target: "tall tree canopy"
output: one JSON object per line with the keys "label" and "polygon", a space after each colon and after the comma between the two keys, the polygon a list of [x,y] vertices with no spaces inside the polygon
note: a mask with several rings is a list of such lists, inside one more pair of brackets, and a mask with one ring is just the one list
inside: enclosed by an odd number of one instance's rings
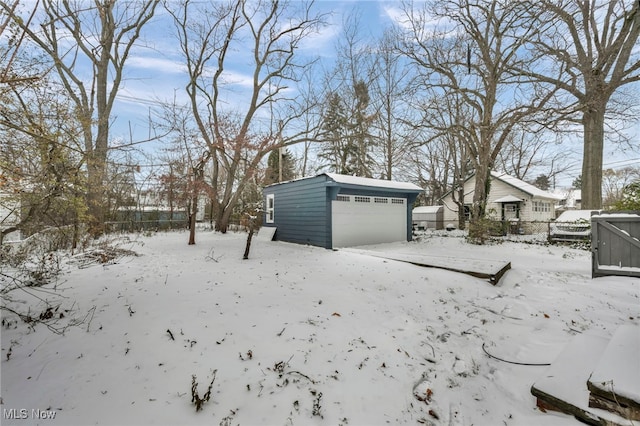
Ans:
{"label": "tall tree canopy", "polygon": [[[537,0],[525,3],[535,28],[545,28],[530,35],[531,47],[536,51],[539,58],[535,66],[527,69],[526,75],[539,81],[555,85],[574,100],[563,110],[567,118],[582,127],[584,142],[582,169],[582,207],[588,209],[602,209],[602,181],[604,144],[607,125],[611,129],[616,128],[615,117],[620,118],[630,106],[638,106],[638,95],[622,94],[621,88],[640,81],[640,51],[638,44],[640,33],[640,3],[636,0],[610,0],[606,1],[584,0]],[[627,115],[624,120],[637,121],[637,116]]]}
{"label": "tall tree canopy", "polygon": [[466,145],[476,176],[472,208],[472,222],[484,218],[490,179],[490,173],[500,152],[516,126],[528,122],[532,123],[543,119],[546,104],[552,97],[554,91],[547,86],[519,78],[518,70],[527,64],[529,59],[523,47],[526,39],[536,30],[525,21],[526,12],[519,2],[499,0],[436,0],[418,8],[415,3],[404,4],[408,27],[401,48],[417,67],[423,79],[424,86],[441,98],[454,97],[463,101],[470,113],[469,118],[462,122],[455,122],[445,131],[460,135],[458,140]]}
{"label": "tall tree canopy", "polygon": [[[263,157],[276,148],[302,141],[304,131],[287,133],[290,123],[303,116],[308,107],[300,105],[287,89],[300,80],[309,60],[298,60],[297,52],[304,39],[322,25],[322,15],[312,13],[311,3],[260,0],[255,2],[225,1],[204,4],[187,0],[177,3],[167,3],[167,8],[173,19],[179,44],[188,74],[187,93],[198,137],[206,143],[212,164],[211,194],[216,230],[226,233],[232,212],[246,186],[252,179]],[[248,91],[240,98],[227,70],[229,62],[238,60],[243,55],[249,66]],[[278,121],[280,129],[276,132],[273,125],[266,125],[262,115],[268,115],[272,123]]]}

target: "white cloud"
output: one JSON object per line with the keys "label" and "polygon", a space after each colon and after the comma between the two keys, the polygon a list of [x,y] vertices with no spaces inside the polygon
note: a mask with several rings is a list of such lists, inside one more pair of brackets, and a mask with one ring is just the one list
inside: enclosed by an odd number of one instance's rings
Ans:
{"label": "white cloud", "polygon": [[303,51],[311,51],[315,55],[326,56],[331,52],[333,52],[333,44],[340,32],[341,25],[336,23],[330,23],[316,31],[306,36],[300,46]]}
{"label": "white cloud", "polygon": [[[222,79],[221,83],[224,85],[228,84],[228,85],[239,86],[245,88],[253,88],[253,76],[239,72],[229,70],[225,70],[222,75]],[[224,86],[220,87],[224,90]]]}
{"label": "white cloud", "polygon": [[187,71],[183,63],[157,57],[143,56],[132,56],[127,59],[127,67],[154,70],[154,72],[171,74],[180,73],[184,73]]}
{"label": "white cloud", "polygon": [[411,28],[406,15],[404,11],[400,8],[394,5],[387,4],[382,6],[383,16],[387,17],[392,23],[404,29],[409,29]]}

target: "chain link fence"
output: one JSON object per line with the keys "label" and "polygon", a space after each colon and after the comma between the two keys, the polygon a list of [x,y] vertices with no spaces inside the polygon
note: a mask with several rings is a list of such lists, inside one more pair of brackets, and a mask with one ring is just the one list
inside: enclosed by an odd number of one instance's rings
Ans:
{"label": "chain link fence", "polygon": [[490,234],[495,237],[503,237],[503,239],[513,241],[524,241],[547,242],[551,243],[564,242],[571,243],[576,242],[589,243],[591,236],[591,227],[590,223],[569,224],[550,221],[491,221]]}
{"label": "chain link fence", "polygon": [[175,230],[178,229],[188,229],[188,221],[183,219],[179,220],[154,220],[132,221],[113,221],[105,222],[104,227],[106,233],[146,232]]}

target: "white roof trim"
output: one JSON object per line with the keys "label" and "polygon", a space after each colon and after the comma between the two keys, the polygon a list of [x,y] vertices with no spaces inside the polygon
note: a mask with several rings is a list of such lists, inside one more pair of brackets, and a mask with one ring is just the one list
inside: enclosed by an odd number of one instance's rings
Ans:
{"label": "white roof trim", "polygon": [[385,188],[394,189],[423,191],[422,188],[412,183],[394,181],[361,177],[331,173],[325,173],[328,177],[337,183]]}

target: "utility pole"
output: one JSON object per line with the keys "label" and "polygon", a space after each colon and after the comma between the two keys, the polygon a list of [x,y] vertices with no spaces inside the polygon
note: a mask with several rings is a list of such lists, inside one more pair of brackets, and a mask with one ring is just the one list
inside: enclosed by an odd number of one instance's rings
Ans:
{"label": "utility pole", "polygon": [[279,170],[279,175],[278,182],[282,182],[283,178],[282,173],[283,169],[282,160],[283,162],[282,143],[282,132],[283,122],[281,119],[279,122],[278,142],[279,148],[278,147],[279,154],[278,166]]}

